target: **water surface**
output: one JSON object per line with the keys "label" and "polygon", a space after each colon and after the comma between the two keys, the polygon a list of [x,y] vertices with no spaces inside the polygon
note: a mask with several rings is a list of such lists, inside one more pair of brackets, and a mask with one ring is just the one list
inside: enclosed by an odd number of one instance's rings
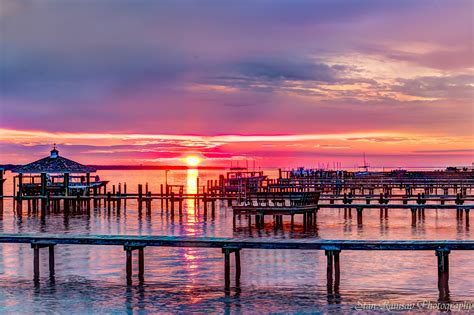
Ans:
{"label": "water surface", "polygon": [[[47,250],[42,251],[40,286],[32,282],[32,251],[29,245],[0,244],[0,312],[17,313],[63,313],[188,312],[192,311],[209,312],[328,312],[355,311],[363,303],[382,305],[387,302],[407,304],[419,302],[436,303],[438,299],[436,259],[434,252],[356,252],[344,251],[341,255],[341,284],[339,295],[328,295],[326,288],[326,263],[324,252],[292,250],[243,250],[241,254],[242,264],[242,276],[240,288],[225,296],[223,289],[223,257],[220,249],[164,248],[145,248],[145,284],[139,285],[135,276],[133,287],[125,284],[125,254],[122,247],[56,245],[56,275],[54,283],[49,279]],[[28,215],[26,206],[22,217],[14,216],[11,200],[5,200],[3,218],[0,222],[0,233],[59,233],[210,236],[244,238],[392,239],[472,239],[470,230],[464,221],[456,220],[455,210],[426,210],[425,218],[415,227],[411,227],[411,211],[399,209],[389,210],[388,218],[381,219],[378,210],[364,210],[363,226],[357,226],[355,210],[351,218],[344,218],[344,210],[320,210],[316,229],[304,232],[299,218],[293,232],[287,223],[282,231],[275,231],[269,222],[264,230],[249,229],[245,218],[238,220],[235,230],[232,224],[232,211],[223,203],[218,204],[215,217],[206,216],[191,201],[184,203],[184,216],[172,218],[165,211],[161,211],[159,201],[153,201],[151,214],[138,214],[136,201],[128,201],[126,208],[121,210],[94,209],[90,214],[74,214],[67,217],[61,214],[49,214],[43,219],[35,215]],[[474,302],[474,256],[472,252],[455,251],[450,256],[450,295],[453,305],[459,302]],[[129,192],[136,191],[138,183],[147,183],[151,192],[159,192],[159,185],[165,182],[165,171],[99,171],[101,178],[110,180],[112,185],[127,182]],[[202,184],[208,179],[218,179],[218,171],[169,171],[167,178],[169,183],[184,185],[189,192],[196,192],[196,176]],[[11,194],[12,174],[7,173],[6,194]]]}

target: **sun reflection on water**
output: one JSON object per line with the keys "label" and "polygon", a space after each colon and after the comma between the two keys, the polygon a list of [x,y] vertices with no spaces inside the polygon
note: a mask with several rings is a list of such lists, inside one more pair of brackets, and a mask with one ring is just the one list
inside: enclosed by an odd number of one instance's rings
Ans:
{"label": "sun reflection on water", "polygon": [[[186,190],[187,194],[196,194],[197,192],[197,182],[198,174],[199,174],[197,169],[188,169],[187,171],[186,182]],[[192,199],[186,199],[186,205],[188,216],[188,220],[192,220],[192,222],[196,222],[196,208],[195,201]]]}

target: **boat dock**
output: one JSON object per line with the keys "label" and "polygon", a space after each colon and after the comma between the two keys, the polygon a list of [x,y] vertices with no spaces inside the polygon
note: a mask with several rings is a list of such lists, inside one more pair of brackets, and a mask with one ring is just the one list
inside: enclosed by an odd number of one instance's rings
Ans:
{"label": "boat dock", "polygon": [[[435,179],[433,174],[424,175],[428,179],[380,178],[378,186],[374,188],[374,179],[350,178],[342,182],[337,178],[271,179],[258,173],[258,185],[255,184],[256,179],[248,176],[240,179],[232,179],[232,191],[226,191],[225,187],[226,179],[222,174],[219,180],[208,180],[206,185],[200,185],[200,178],[196,181],[197,193],[186,193],[182,185],[159,184],[159,192],[150,192],[148,183],[138,185],[135,192],[129,192],[126,183],[108,186],[106,181],[101,181],[100,185],[87,186],[91,177],[86,173],[84,190],[67,189],[69,178],[67,172],[63,176],[63,186],[48,187],[46,173],[29,177],[21,173],[14,178],[15,195],[1,195],[0,198],[13,198],[16,215],[21,217],[25,203],[29,213],[45,216],[49,212],[75,213],[105,207],[108,211],[125,209],[128,201],[136,201],[139,213],[145,212],[150,216],[156,208],[162,212],[166,211],[171,217],[186,215],[183,210],[183,202],[191,199],[197,211],[201,211],[206,216],[214,217],[218,203],[224,203],[225,209],[232,209],[235,223],[236,217],[247,216],[249,228],[254,215],[256,228],[263,228],[265,215],[273,216],[275,228],[283,228],[283,217],[289,217],[293,227],[295,215],[302,214],[304,228],[315,225],[318,212],[325,209],[343,209],[345,216],[351,217],[353,208],[357,213],[357,223],[362,226],[364,209],[380,209],[380,217],[387,217],[389,209],[400,211],[404,209],[412,212],[412,226],[416,225],[417,219],[424,217],[425,210],[434,209],[445,211],[456,210],[456,218],[461,219],[465,218],[465,223],[468,227],[470,210],[474,208],[474,197],[471,193],[474,186],[474,178],[469,173],[461,179],[449,179],[446,173],[443,178]],[[278,184],[289,180],[293,181],[290,187]],[[35,186],[25,186],[26,182],[35,183]],[[249,180],[253,184],[249,187],[245,182]],[[237,190],[235,188],[239,180],[241,185]],[[305,201],[305,195],[314,197]],[[334,189],[327,190],[327,184]],[[0,177],[2,186],[4,179]]]}
{"label": "boat dock", "polygon": [[[433,251],[437,258],[433,263],[434,267],[438,269],[438,286],[441,299],[447,296],[449,289],[449,255],[451,251],[469,251],[474,250],[474,240],[456,240],[452,241],[432,240],[351,240],[275,239],[270,240],[249,238],[243,239],[208,237],[167,236],[100,235],[16,234],[0,234],[0,243],[19,244],[30,244],[34,252],[33,266],[34,274],[34,281],[40,281],[40,248],[48,248],[50,277],[55,277],[54,262],[55,245],[122,246],[125,252],[126,281],[128,285],[132,285],[132,265],[133,251],[138,250],[138,280],[143,283],[145,276],[145,261],[144,248],[149,247],[188,247],[221,249],[224,257],[224,288],[226,292],[230,292],[231,270],[230,254],[234,254],[235,264],[235,286],[239,288],[242,269],[241,260],[241,250],[246,249],[263,250],[267,249],[278,250],[323,250],[327,258],[327,272],[326,276],[328,292],[338,291],[340,285],[341,251]],[[427,266],[420,266],[421,269]]]}

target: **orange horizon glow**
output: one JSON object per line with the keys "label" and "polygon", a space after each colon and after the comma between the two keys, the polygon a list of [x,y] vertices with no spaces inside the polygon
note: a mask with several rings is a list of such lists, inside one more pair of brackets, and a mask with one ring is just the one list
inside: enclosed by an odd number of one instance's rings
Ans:
{"label": "orange horizon glow", "polygon": [[410,159],[409,165],[439,165],[438,161],[466,165],[471,165],[473,158],[472,144],[474,140],[473,136],[444,135],[413,133],[405,133],[389,131],[375,131],[344,133],[311,134],[221,135],[188,135],[121,133],[72,133],[7,129],[0,129],[0,142],[17,148],[15,152],[2,152],[0,163],[26,163],[45,156],[53,143],[57,143],[61,154],[86,164],[98,164],[135,165],[139,164],[156,165],[160,164],[198,166],[205,158],[207,166],[228,165],[230,161],[254,159],[259,165],[276,165],[280,166],[340,162],[352,166],[357,165],[363,153],[370,157],[373,164],[382,165],[401,165]]}

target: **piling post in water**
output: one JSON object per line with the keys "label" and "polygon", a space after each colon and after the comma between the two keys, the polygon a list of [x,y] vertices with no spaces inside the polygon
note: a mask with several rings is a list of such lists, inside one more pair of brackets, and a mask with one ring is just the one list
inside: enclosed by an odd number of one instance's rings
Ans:
{"label": "piling post in water", "polygon": [[44,211],[46,207],[46,203],[48,203],[49,203],[49,199],[48,202],[47,202],[46,197],[47,199],[46,186],[47,184],[46,173],[41,173],[41,193],[40,191],[41,197],[41,209]]}
{"label": "piling post in water", "polygon": [[166,210],[170,209],[169,208],[169,198],[168,200],[169,194],[169,186],[167,183],[165,188],[166,196]]}
{"label": "piling post in water", "polygon": [[215,216],[216,200],[214,197],[215,197],[213,192],[211,198],[211,215],[214,219]]}
{"label": "piling post in water", "polygon": [[131,285],[132,283],[132,279],[133,263],[132,265],[133,252],[134,250],[138,250],[138,278],[140,283],[144,283],[144,247],[146,246],[136,246],[126,245],[124,246],[124,250],[126,253],[126,279],[127,285]]}
{"label": "piling post in water", "polygon": [[174,192],[171,192],[170,196],[171,200],[170,198],[171,214],[171,216],[175,217],[174,216],[174,206],[175,202],[173,201],[175,201]]}
{"label": "piling post in water", "polygon": [[357,211],[357,223],[359,226],[363,224],[363,208],[360,208],[360,207],[356,209]]}
{"label": "piling post in water", "polygon": [[439,298],[441,302],[449,301],[449,259],[450,249],[437,249],[435,253],[437,257],[438,273],[438,280]]}
{"label": "piling post in water", "polygon": [[237,249],[234,254],[235,256],[235,269],[236,273],[235,278],[236,286],[240,287],[241,270],[240,253],[240,249]]}
{"label": "piling post in water", "polygon": [[138,209],[140,213],[142,209],[142,197],[143,193],[142,188],[142,184],[138,184]]}
{"label": "piling post in water", "polygon": [[33,255],[33,264],[34,282],[38,282],[40,278],[40,249],[43,248],[48,247],[49,249],[49,266],[50,278],[54,278],[55,271],[54,270],[55,265],[54,250],[54,244],[42,244],[32,243],[30,247],[34,250]]}
{"label": "piling post in water", "polygon": [[[333,294],[333,279],[334,281],[334,289],[337,293],[339,288],[340,282],[340,258],[339,260],[340,249],[336,248],[325,249],[325,254],[327,258],[327,290],[329,294]],[[334,271],[334,277],[332,276]]]}
{"label": "piling post in water", "polygon": [[417,209],[415,208],[411,208],[412,220],[412,226],[415,227],[416,227],[417,215],[416,217],[417,212]]}
{"label": "piling post in water", "polygon": [[160,184],[160,199],[161,207],[161,211],[163,211],[164,202],[163,197],[164,197],[163,194],[163,184]]}
{"label": "piling post in water", "polygon": [[151,214],[151,208],[152,198],[151,196],[152,194],[150,190],[149,192],[147,192],[146,208],[147,214]]}
{"label": "piling post in water", "polygon": [[138,277],[140,282],[144,282],[144,247],[140,247],[138,248],[139,254],[138,262],[139,266],[139,270]]}
{"label": "piling post in water", "polygon": [[124,210],[126,210],[127,198],[127,185],[125,181],[123,187],[124,201],[123,199],[124,206]]}
{"label": "piling post in water", "polygon": [[240,248],[237,248],[225,247],[221,249],[224,256],[224,284],[225,292],[228,293],[230,292],[230,254],[234,252],[235,264],[236,264],[235,269],[236,274],[235,275],[236,287],[240,286],[241,269],[240,256]]}
{"label": "piling post in water", "polygon": [[39,258],[40,254],[39,250],[40,248],[37,244],[33,244],[31,245],[34,251],[33,264],[34,281],[37,282],[39,281],[40,275],[40,267],[39,263],[40,257]]}
{"label": "piling post in water", "polygon": [[55,268],[55,264],[54,247],[56,245],[49,245],[49,266],[50,278],[54,278],[55,273],[54,266]]}
{"label": "piling post in water", "polygon": [[4,197],[3,198],[4,192],[4,169],[2,168],[0,168],[0,201],[2,201]]}
{"label": "piling post in water", "polygon": [[226,292],[230,291],[230,250],[228,249],[223,248],[222,250],[224,254],[224,278],[225,290]]}
{"label": "piling post in water", "polygon": [[327,289],[328,293],[332,293],[333,281],[333,251],[331,250],[327,250],[326,249],[325,254],[327,258],[327,282]]}
{"label": "piling post in water", "polygon": [[18,200],[17,200],[21,207],[23,191],[23,175],[21,172],[18,176]]}
{"label": "piling post in water", "polygon": [[127,285],[131,285],[132,283],[132,250],[130,246],[125,246],[124,250],[126,251],[126,279]]}

